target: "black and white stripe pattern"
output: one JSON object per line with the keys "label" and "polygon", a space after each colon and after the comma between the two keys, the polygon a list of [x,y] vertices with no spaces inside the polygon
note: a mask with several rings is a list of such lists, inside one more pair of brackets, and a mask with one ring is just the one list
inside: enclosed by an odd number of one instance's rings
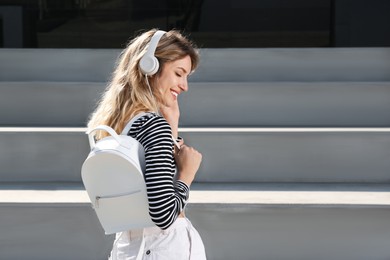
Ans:
{"label": "black and white stripe pattern", "polygon": [[167,121],[162,117],[153,113],[148,113],[135,121],[132,126],[128,134],[140,142],[143,146],[145,150],[145,161],[146,165],[145,174],[145,179],[149,204],[149,213],[153,222],[162,229],[167,229],[176,219],[178,215],[184,208],[187,202],[189,194],[189,189],[188,185],[181,181],[174,179],[175,173],[175,164],[173,152],[174,147],[171,128]]}

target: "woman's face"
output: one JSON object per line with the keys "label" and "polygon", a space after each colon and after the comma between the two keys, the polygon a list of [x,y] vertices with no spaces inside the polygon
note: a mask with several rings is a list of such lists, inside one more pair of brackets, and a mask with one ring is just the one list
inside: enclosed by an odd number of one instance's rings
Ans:
{"label": "woman's face", "polygon": [[162,105],[169,107],[176,106],[178,97],[181,93],[188,90],[188,84],[187,80],[188,76],[191,71],[191,59],[189,55],[188,55],[183,58],[172,62],[166,62],[162,68],[161,74],[158,77],[157,82],[157,86],[160,90],[162,99]]}

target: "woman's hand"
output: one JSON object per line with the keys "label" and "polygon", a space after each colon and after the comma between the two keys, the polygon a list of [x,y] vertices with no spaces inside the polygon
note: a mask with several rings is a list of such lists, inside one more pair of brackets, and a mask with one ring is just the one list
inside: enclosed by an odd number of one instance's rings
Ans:
{"label": "woman's hand", "polygon": [[169,107],[162,105],[161,104],[160,111],[162,115],[167,121],[170,125],[172,129],[172,133],[174,138],[177,139],[178,135],[178,129],[180,113],[178,101],[177,100],[174,104],[174,106]]}
{"label": "woman's hand", "polygon": [[202,154],[192,147],[186,146],[182,140],[179,144],[180,144],[180,150],[175,147],[175,151],[174,155],[178,171],[178,180],[185,182],[189,186],[191,185],[200,166],[202,159]]}

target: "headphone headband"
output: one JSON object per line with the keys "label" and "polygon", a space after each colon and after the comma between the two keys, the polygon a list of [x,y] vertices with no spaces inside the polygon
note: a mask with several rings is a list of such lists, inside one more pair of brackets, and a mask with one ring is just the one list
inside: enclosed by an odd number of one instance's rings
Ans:
{"label": "headphone headband", "polygon": [[147,48],[148,48],[145,55],[150,55],[154,56],[154,54],[156,50],[158,43],[161,38],[166,32],[161,30],[159,30],[155,32],[151,39]]}
{"label": "headphone headband", "polygon": [[157,72],[159,67],[159,63],[157,59],[154,55],[158,44],[161,37],[167,32],[160,30],[159,30],[155,32],[150,41],[146,52],[139,62],[139,65],[141,72],[147,76],[149,76],[153,75]]}

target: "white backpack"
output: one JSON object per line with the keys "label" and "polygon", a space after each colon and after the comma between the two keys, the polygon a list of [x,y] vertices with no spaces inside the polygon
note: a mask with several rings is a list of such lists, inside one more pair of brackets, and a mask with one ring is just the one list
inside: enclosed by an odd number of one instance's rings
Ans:
{"label": "white backpack", "polygon": [[[112,128],[102,125],[88,132],[89,141],[91,150],[81,169],[82,180],[98,218],[106,234],[111,234],[128,230],[155,226],[150,217],[145,183],[143,174],[145,165],[144,153],[144,149],[138,141],[127,135],[133,122],[146,113],[141,113],[132,119],[126,126],[120,136]],[[97,130],[102,130],[106,131],[111,135],[95,142],[94,135]]]}

